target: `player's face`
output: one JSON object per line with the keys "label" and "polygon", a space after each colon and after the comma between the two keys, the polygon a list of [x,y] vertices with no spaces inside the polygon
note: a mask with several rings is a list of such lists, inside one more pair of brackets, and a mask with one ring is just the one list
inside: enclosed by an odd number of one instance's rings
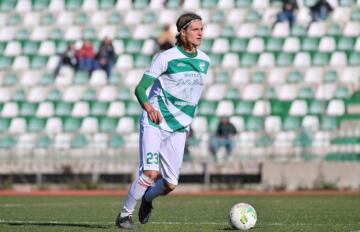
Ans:
{"label": "player's face", "polygon": [[185,40],[196,47],[200,45],[202,37],[203,31],[203,25],[201,21],[199,20],[194,20],[184,31]]}

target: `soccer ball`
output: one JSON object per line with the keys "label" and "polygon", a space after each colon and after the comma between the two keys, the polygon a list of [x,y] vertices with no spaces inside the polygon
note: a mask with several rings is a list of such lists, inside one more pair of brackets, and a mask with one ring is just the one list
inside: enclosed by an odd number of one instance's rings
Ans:
{"label": "soccer ball", "polygon": [[229,215],[229,222],[233,229],[247,230],[252,228],[255,226],[257,219],[257,214],[255,210],[250,204],[244,203],[236,203],[231,209]]}

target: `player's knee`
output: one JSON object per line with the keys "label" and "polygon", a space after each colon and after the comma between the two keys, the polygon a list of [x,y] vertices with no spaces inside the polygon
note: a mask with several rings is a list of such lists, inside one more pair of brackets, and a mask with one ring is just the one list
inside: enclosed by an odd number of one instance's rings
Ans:
{"label": "player's knee", "polygon": [[170,183],[165,181],[164,184],[167,191],[166,190],[166,194],[170,193],[171,191],[175,190],[176,186],[176,185]]}
{"label": "player's knee", "polygon": [[157,177],[158,176],[158,172],[156,171],[150,170],[146,170],[145,172],[144,170],[144,175],[148,177],[149,178],[154,181]]}

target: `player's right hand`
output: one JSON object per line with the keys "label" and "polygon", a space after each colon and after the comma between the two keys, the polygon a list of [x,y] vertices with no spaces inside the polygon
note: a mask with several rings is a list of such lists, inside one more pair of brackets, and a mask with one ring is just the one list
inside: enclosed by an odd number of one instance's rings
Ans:
{"label": "player's right hand", "polygon": [[152,111],[147,112],[149,117],[151,120],[152,121],[157,124],[160,124],[162,119],[159,111],[158,111],[154,109],[150,110]]}

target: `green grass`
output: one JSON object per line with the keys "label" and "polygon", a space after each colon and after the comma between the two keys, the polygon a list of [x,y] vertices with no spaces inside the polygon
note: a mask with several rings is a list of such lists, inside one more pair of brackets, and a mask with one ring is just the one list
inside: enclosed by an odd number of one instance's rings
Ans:
{"label": "green grass", "polygon": [[[348,196],[342,195],[330,196],[202,196],[189,196],[169,195],[171,196],[157,198],[154,202],[155,209],[149,224],[139,226],[141,231],[225,231],[232,230],[227,222],[228,212],[232,205],[238,202],[246,202],[252,204],[257,211],[258,217],[257,226],[250,231],[328,231],[360,231],[360,196]],[[105,196],[78,196],[74,197],[68,196],[57,197],[29,196],[0,196],[0,231],[114,231],[119,231],[113,224],[116,215],[122,204],[123,197]],[[134,218],[138,224],[137,217]]]}

